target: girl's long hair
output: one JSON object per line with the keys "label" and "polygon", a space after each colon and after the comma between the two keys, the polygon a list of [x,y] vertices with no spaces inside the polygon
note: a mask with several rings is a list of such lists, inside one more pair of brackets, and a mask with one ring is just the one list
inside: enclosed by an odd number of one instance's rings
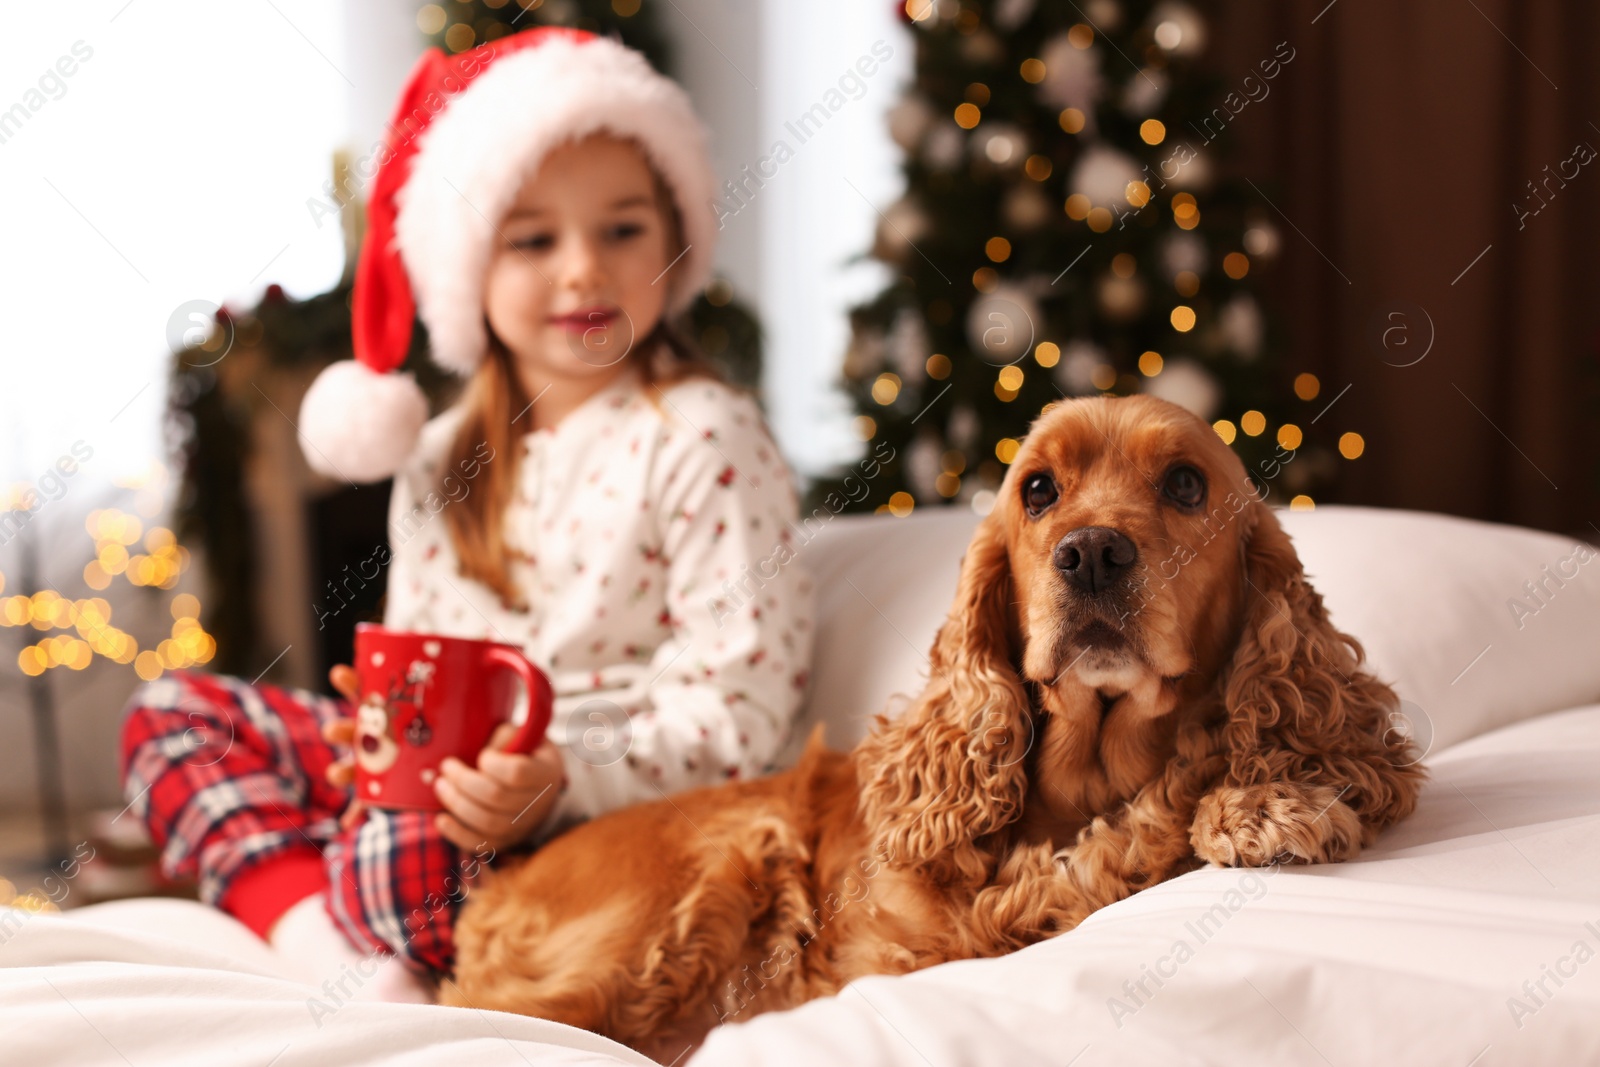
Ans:
{"label": "girl's long hair", "polygon": [[[440,493],[451,502],[442,510],[463,577],[478,580],[497,594],[505,610],[525,611],[529,608],[511,579],[504,516],[518,483],[522,438],[531,431],[530,399],[514,369],[514,358],[484,318],[488,342],[486,355],[455,404],[466,411],[439,471],[439,481],[458,478],[456,471],[477,470],[465,496]],[[638,367],[647,398],[660,409],[656,387],[697,376],[722,381],[724,377],[682,330],[664,315],[651,333],[626,357]],[[653,167],[657,205],[666,223],[669,260],[684,251],[683,227],[670,191]],[[480,449],[486,444],[491,450],[489,462],[482,462]]]}

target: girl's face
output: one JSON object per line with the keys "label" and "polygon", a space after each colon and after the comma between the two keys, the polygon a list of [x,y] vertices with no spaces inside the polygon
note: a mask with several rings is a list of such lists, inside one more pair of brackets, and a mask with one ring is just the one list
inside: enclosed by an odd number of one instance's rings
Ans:
{"label": "girl's face", "polygon": [[492,330],[507,346],[525,383],[550,384],[555,380],[609,378],[619,371],[635,342],[649,335],[661,317],[668,292],[666,270],[678,250],[669,248],[670,236],[651,169],[636,144],[605,135],[596,135],[553,149],[522,188],[503,222],[486,281],[486,314]]}

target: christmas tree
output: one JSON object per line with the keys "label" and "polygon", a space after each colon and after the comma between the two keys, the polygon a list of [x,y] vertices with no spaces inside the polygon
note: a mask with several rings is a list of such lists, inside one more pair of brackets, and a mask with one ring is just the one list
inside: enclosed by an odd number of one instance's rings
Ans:
{"label": "christmas tree", "polygon": [[889,133],[904,150],[905,195],[883,211],[870,254],[898,273],[876,298],[854,310],[843,384],[855,405],[857,433],[878,460],[868,493],[834,494],[841,481],[827,479],[812,488],[812,505],[907,513],[917,506],[959,501],[985,513],[1029,423],[1046,404],[1064,397],[1150,393],[1181,404],[1214,424],[1273,502],[1307,506],[1336,470],[1335,448],[1351,459],[1361,453],[1361,438],[1312,421],[1329,400],[1314,375],[1294,374],[1252,290],[1280,244],[1268,201],[1248,180],[1228,178],[1220,166],[1231,123],[1266,93],[1295,55],[1285,43],[1233,84],[1220,83],[1201,65],[1208,25],[1200,9],[1170,0],[1083,0],[1082,6],[1019,0],[908,0],[904,10],[915,41],[915,80],[889,114]]}

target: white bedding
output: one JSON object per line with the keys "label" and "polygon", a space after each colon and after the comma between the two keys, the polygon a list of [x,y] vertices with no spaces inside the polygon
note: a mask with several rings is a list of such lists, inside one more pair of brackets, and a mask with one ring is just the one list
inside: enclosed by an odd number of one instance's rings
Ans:
{"label": "white bedding", "polygon": [[[769,1064],[1075,1064],[1448,1064],[1600,1064],[1600,704],[1538,717],[1465,742],[1437,756],[1418,813],[1357,862],[1320,868],[1193,872],[1099,912],[1076,931],[1001,959],[955,962],[905,977],[863,979],[837,997],[723,1028],[689,1062],[697,1066]],[[5,1062],[133,1065],[401,1064],[648,1063],[594,1035],[522,1016],[439,1007],[350,1003],[317,1022],[307,1001],[324,993],[281,977],[270,951],[231,918],[191,902],[134,901],[27,919],[0,947],[0,1041]],[[1543,977],[1547,996],[1522,990]],[[1595,957],[1578,962],[1580,940]],[[1123,988],[1145,977],[1145,993]]]}
{"label": "white bedding", "polygon": [[[1284,519],[1336,622],[1361,635],[1381,672],[1432,720],[1431,780],[1414,815],[1352,864],[1266,871],[1199,870],[1098,912],[1075,932],[1001,959],[957,962],[905,977],[863,979],[835,997],[716,1030],[691,1064],[758,1064],[1245,1064],[1600,1064],[1600,703],[1600,584],[1587,566],[1522,627],[1502,603],[1572,545],[1550,535],[1400,512],[1332,508]],[[310,999],[328,994],[291,980],[272,952],[232,918],[193,903],[146,899],[35,917],[0,908],[0,1063],[159,1065],[646,1063],[638,1055],[590,1034],[522,1016],[441,1007],[351,1003],[318,1020]],[[849,734],[861,728],[866,699],[915,688],[920,656],[947,603],[970,522],[948,516],[890,527],[839,519],[809,551],[824,595],[823,612],[858,628],[821,634],[814,714]]]}
{"label": "white bedding", "polygon": [[[1432,761],[1433,775],[1417,812],[1359,860],[1345,865],[1266,871],[1198,870],[1096,913],[1074,932],[1000,959],[955,962],[902,978],[866,978],[836,998],[716,1031],[693,1064],[922,1064],[1375,1064],[1504,1065],[1600,1064],[1600,704],[1534,719],[1455,746]],[[1543,978],[1550,995],[1535,1003],[1520,985]],[[1558,986],[1542,968],[1574,972]],[[1144,976],[1147,995],[1123,988]]]}

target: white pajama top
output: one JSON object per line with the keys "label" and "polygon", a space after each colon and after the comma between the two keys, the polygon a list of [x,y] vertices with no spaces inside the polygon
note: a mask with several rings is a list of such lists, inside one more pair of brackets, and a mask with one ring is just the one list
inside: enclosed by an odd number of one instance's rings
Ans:
{"label": "white pajama top", "polygon": [[[461,576],[442,511],[464,497],[482,466],[470,464],[440,489],[441,467],[463,411],[455,407],[427,422],[415,453],[395,478],[389,514],[390,557],[384,624],[388,628],[503,641],[517,646],[550,677],[556,700],[548,737],[562,752],[567,781],[548,821],[530,836],[535,841],[605,811],[703,784],[766,773],[787,740],[804,694],[812,645],[813,584],[793,550],[798,501],[791,476],[753,399],[726,384],[695,378],[664,386],[645,385],[633,366],[557,422],[521,437],[517,488],[505,516],[510,575],[527,610],[507,610],[487,585]],[[477,451],[483,463],[503,462],[484,443]]]}

